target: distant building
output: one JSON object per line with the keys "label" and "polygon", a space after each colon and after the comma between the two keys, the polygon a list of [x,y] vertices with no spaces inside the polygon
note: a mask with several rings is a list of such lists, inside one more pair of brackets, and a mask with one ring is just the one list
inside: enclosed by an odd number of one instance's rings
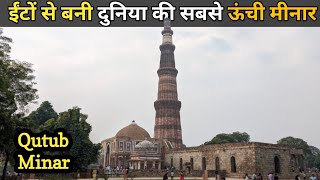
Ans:
{"label": "distant building", "polygon": [[157,72],[159,77],[158,92],[158,97],[154,104],[156,112],[154,131],[154,138],[151,138],[148,132],[134,122],[122,129],[113,137],[102,141],[102,156],[101,164],[105,167],[117,167],[125,166],[134,169],[161,169],[169,167],[174,167],[179,170],[194,171],[202,171],[206,170],[218,172],[223,172],[230,177],[243,177],[244,174],[261,173],[264,177],[269,173],[276,173],[282,178],[290,178],[294,177],[300,167],[304,167],[304,156],[302,150],[291,149],[280,145],[251,142],[249,143],[241,143],[214,145],[210,145],[194,147],[186,147],[183,143],[180,116],[181,103],[178,99],[177,86],[176,78],[178,71],[175,67],[175,62],[174,53],[175,47],[172,41],[173,32],[171,28],[169,19],[164,21],[164,29],[162,32],[163,40],[160,46],[161,55],[160,62],[160,67]]}
{"label": "distant building", "polygon": [[118,167],[125,166],[134,169],[156,168],[160,168],[161,160],[161,152],[160,141],[150,137],[149,133],[144,129],[137,125],[135,121],[132,121],[132,123],[122,129],[113,137],[102,141],[103,151],[104,152],[103,157],[104,167]]}

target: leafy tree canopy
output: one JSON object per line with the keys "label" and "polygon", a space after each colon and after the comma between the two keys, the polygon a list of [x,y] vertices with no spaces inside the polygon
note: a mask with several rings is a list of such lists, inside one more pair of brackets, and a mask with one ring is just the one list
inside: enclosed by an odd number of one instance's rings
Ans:
{"label": "leafy tree canopy", "polygon": [[316,147],[308,145],[308,143],[302,139],[289,136],[281,139],[276,143],[280,144],[285,145],[291,148],[300,149],[302,149],[305,155],[305,159],[307,167],[311,168],[315,167],[320,169],[320,150]]}
{"label": "leafy tree canopy", "polygon": [[13,139],[16,127],[24,124],[19,122],[21,122],[21,118],[24,114],[26,112],[26,108],[29,103],[33,103],[38,97],[36,93],[37,91],[34,87],[35,83],[33,74],[32,64],[11,59],[10,55],[11,49],[12,39],[7,37],[3,35],[2,29],[0,27],[0,135],[0,153],[5,156],[5,161],[2,175],[2,179],[5,179],[6,170],[8,162],[12,159],[12,155],[15,149]]}
{"label": "leafy tree canopy", "polygon": [[312,155],[316,155],[314,156],[320,155],[320,149],[314,146],[309,146],[310,150]]}
{"label": "leafy tree canopy", "polygon": [[73,142],[72,148],[67,152],[61,152],[64,154],[69,154],[75,158],[74,169],[83,169],[92,163],[96,163],[97,160],[100,154],[101,145],[92,143],[89,137],[89,135],[92,129],[90,124],[86,121],[88,116],[81,113],[81,109],[77,107],[68,110],[64,112],[60,113],[57,119],[53,119],[47,120],[44,124],[40,126],[40,130],[47,130],[52,131],[58,128],[63,128],[71,135]]}
{"label": "leafy tree canopy", "polygon": [[320,155],[317,155],[315,158],[314,162],[314,166],[312,167],[315,167],[319,169],[320,169]]}
{"label": "leafy tree canopy", "polygon": [[222,133],[217,135],[210,141],[205,142],[204,145],[215,144],[233,143],[238,143],[249,142],[250,140],[250,135],[245,132],[241,133],[242,132],[234,132],[230,134],[228,134]]}
{"label": "leafy tree canopy", "polygon": [[27,117],[34,120],[38,125],[42,125],[43,124],[48,120],[54,118],[55,120],[58,116],[58,115],[53,108],[50,102],[44,100],[38,109],[30,113],[31,114]]}
{"label": "leafy tree canopy", "polygon": [[303,150],[305,154],[311,154],[311,150],[307,142],[302,139],[289,136],[290,137],[287,137],[283,138],[278,141],[277,140],[277,144],[280,144],[285,145],[291,148],[301,149]]}

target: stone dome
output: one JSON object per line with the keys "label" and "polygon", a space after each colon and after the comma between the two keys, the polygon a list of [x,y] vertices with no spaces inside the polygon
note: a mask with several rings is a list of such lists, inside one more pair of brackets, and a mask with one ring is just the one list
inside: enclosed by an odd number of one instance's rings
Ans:
{"label": "stone dome", "polygon": [[129,125],[123,128],[119,131],[118,132],[115,137],[118,138],[127,138],[139,140],[145,139],[150,137],[149,133],[144,129],[136,124],[135,121],[131,121],[133,122]]}
{"label": "stone dome", "polygon": [[136,145],[136,148],[152,148],[156,146],[151,142],[147,140],[145,140],[141,142]]}

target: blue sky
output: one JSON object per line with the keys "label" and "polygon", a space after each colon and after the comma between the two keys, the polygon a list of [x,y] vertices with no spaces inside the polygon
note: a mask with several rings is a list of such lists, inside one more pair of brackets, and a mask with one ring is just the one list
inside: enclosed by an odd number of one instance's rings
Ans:
{"label": "blue sky", "polygon": [[[176,61],[176,67],[179,71],[177,79],[178,83],[178,95],[182,103],[181,114],[182,131],[184,143],[188,146],[195,146],[201,144],[222,132],[229,133],[238,131],[250,133],[252,141],[274,143],[282,137],[291,136],[302,138],[312,145],[320,147],[320,103],[320,57],[318,46],[320,38],[317,28],[173,28],[174,32],[173,40],[176,47],[175,55]],[[39,103],[45,100],[50,101],[58,113],[74,106],[80,106],[89,117],[88,121],[94,126],[91,136],[93,141],[97,142],[115,135],[117,131],[134,120],[153,136],[153,131],[155,112],[153,104],[157,97],[157,89],[158,77],[156,72],[159,65],[160,55],[159,46],[161,42],[161,28],[4,28],[4,34],[14,39],[12,57],[33,63],[40,97]],[[37,106],[32,105],[31,110]]]}

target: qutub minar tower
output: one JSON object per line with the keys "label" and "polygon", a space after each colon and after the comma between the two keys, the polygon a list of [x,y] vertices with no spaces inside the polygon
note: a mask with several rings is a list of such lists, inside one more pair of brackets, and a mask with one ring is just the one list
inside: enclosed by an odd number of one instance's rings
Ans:
{"label": "qutub minar tower", "polygon": [[181,103],[178,99],[176,78],[178,71],[175,67],[175,61],[174,54],[175,46],[172,42],[172,38],[173,32],[171,29],[170,20],[165,18],[164,23],[164,28],[162,32],[163,38],[162,44],[160,46],[161,55],[160,60],[160,67],[157,72],[159,77],[158,90],[158,97],[154,104],[156,112],[154,132],[155,139],[161,139],[169,141],[172,144],[173,148],[180,148],[183,146],[182,137],[180,117],[180,113]]}

